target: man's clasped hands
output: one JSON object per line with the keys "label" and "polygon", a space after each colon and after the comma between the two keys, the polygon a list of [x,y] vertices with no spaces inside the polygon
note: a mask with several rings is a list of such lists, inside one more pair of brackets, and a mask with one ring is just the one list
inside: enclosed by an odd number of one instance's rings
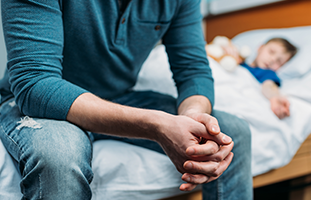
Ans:
{"label": "man's clasped hands", "polygon": [[233,157],[232,149],[234,144],[231,138],[220,131],[220,128],[217,119],[210,115],[205,113],[198,113],[190,112],[183,115],[177,115],[175,122],[171,127],[173,130],[167,131],[173,134],[166,134],[166,137],[160,139],[160,143],[167,154],[175,165],[178,171],[182,173],[182,180],[186,182],[180,186],[180,190],[185,191],[189,191],[195,188],[199,184],[208,183],[218,178],[227,168],[231,162]]}

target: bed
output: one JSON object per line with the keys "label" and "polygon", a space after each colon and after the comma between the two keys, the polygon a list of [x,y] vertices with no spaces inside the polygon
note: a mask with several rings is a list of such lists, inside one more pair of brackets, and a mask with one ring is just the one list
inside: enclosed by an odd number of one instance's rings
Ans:
{"label": "bed", "polygon": [[[215,61],[211,57],[209,59],[215,81],[215,104],[214,109],[221,110],[234,114],[248,122],[250,126],[252,134],[252,173],[254,177],[267,172],[273,169],[279,168],[289,163],[301,145],[306,139],[311,132],[311,60],[309,56],[311,49],[311,41],[309,37],[311,34],[311,26],[298,27],[278,29],[263,29],[244,32],[234,37],[231,41],[238,46],[248,45],[252,49],[252,53],[247,60],[253,60],[256,54],[256,50],[259,46],[270,38],[278,36],[285,38],[297,46],[300,50],[295,57],[286,64],[278,71],[278,76],[282,79],[281,93],[287,96],[291,104],[291,116],[280,121],[271,110],[269,101],[265,98],[261,92],[261,86],[258,82],[245,68],[241,67],[236,68],[233,72],[229,72],[224,69]],[[151,89],[176,96],[177,95],[169,68],[165,51],[165,47],[160,45],[154,49],[141,72],[141,76],[135,89],[140,90]]]}
{"label": "bed", "polygon": [[[215,108],[236,114],[250,123],[252,131],[258,133],[253,139],[253,163],[254,187],[258,187],[276,182],[301,176],[311,174],[311,161],[310,154],[311,138],[306,139],[311,131],[311,78],[310,67],[311,61],[309,57],[298,70],[291,67],[296,64],[294,59],[279,73],[285,80],[282,91],[290,96],[292,116],[280,122],[270,111],[268,103],[258,91],[259,84],[243,69],[239,68],[233,73],[229,73],[223,70],[217,63],[210,59],[211,66],[215,77],[216,101]],[[186,195],[177,189],[181,183],[181,176],[167,157],[161,154],[128,144],[115,141],[108,140],[95,142],[93,163],[94,179],[91,185],[93,193],[93,199],[160,199],[178,196],[174,199],[200,199],[200,188],[195,192]],[[280,31],[288,37],[302,50],[311,51],[310,39],[303,40],[302,44],[295,39],[302,39],[301,34],[311,34],[311,22],[300,22],[305,20],[287,20],[288,25],[277,22],[273,25],[273,20],[262,20],[270,25],[261,25],[257,27],[250,19],[241,14],[247,14],[255,19],[263,13],[268,14],[272,7],[275,14],[279,8],[291,12],[296,9],[298,14],[293,18],[299,18],[304,12],[309,13],[311,6],[310,1],[302,1],[296,0],[265,6],[255,9],[212,17],[206,20],[207,28],[211,30],[218,30],[213,25],[214,21],[217,26],[227,27],[227,31],[223,29],[206,36],[208,42],[216,35],[228,35],[237,44],[242,45],[246,35],[252,43],[247,43],[255,49],[259,42],[258,35],[265,35],[259,40],[264,41],[272,32],[276,33]],[[138,82],[134,90],[145,90],[150,89],[176,96],[176,92],[169,68],[164,46],[159,45],[152,51],[140,72]],[[0,141],[0,199],[20,199],[21,195],[19,187],[20,176],[17,172],[15,164]],[[257,109],[251,112],[246,108],[229,106],[225,95],[229,95],[233,102],[233,96],[239,101],[243,96],[256,101],[246,101],[245,106],[250,104]],[[243,21],[243,26],[236,29],[225,25],[234,23],[225,20],[242,19],[248,19],[251,25]],[[271,119],[271,124],[265,127],[259,125],[266,122],[265,117]],[[256,112],[261,112],[260,117],[252,116]],[[229,85],[234,85],[234,89],[225,89]],[[237,113],[235,109],[249,112]],[[290,31],[298,31],[296,37]],[[273,141],[273,137],[281,138],[277,141]],[[247,31],[260,28],[265,30]],[[244,78],[237,81],[235,76]],[[270,139],[269,143],[266,138],[267,134]],[[287,29],[272,29],[270,28],[283,28]],[[257,141],[263,141],[258,145]],[[301,58],[298,54],[296,58]]]}
{"label": "bed", "polygon": [[[205,20],[205,27],[206,39],[209,43],[216,35],[225,35],[230,38],[235,38],[239,33],[256,29],[261,29],[260,31],[264,31],[263,29],[273,29],[298,27],[296,30],[311,25],[310,11],[311,7],[311,1],[305,0],[286,0],[280,2],[258,7],[216,16],[208,16]],[[311,174],[311,161],[310,157],[311,151],[311,136],[307,136],[309,133],[305,133],[301,139],[308,137],[302,144],[291,161],[286,165],[274,170],[255,176],[253,180],[254,188],[265,186],[287,180],[295,179],[298,177],[306,176]],[[306,36],[301,42],[306,42],[307,44],[302,46],[307,49],[305,51],[308,57],[310,50],[308,50],[310,43],[310,36]],[[308,64],[305,69],[301,68],[293,73],[297,76],[306,72],[308,68]],[[287,87],[292,87],[292,93],[293,95],[293,90],[297,85],[299,81],[292,80],[292,85]],[[291,73],[283,73],[284,76],[290,77]],[[308,89],[304,92],[310,94],[310,84]],[[302,33],[299,37],[305,37]],[[311,183],[308,179],[306,183]],[[289,29],[287,30],[296,31],[293,29]],[[310,191],[304,191],[310,194]],[[310,62],[310,58],[306,62]],[[308,79],[306,75],[304,79]],[[300,63],[299,61],[296,66]]]}

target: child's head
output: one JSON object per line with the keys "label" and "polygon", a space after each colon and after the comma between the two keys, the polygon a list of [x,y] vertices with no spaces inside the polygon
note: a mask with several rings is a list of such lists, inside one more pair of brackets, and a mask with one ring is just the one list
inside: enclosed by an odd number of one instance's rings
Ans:
{"label": "child's head", "polygon": [[267,69],[269,69],[275,71],[277,70],[293,57],[296,53],[297,52],[297,48],[286,40],[282,38],[272,38],[258,49],[257,56],[252,64],[252,66],[256,66],[260,68]]}

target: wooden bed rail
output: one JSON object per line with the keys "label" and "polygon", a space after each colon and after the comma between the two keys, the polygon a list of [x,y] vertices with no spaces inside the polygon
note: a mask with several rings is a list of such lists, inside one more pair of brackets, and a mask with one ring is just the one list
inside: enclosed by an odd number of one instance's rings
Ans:
{"label": "wooden bed rail", "polygon": [[309,135],[309,136],[300,147],[296,154],[289,164],[285,166],[261,175],[254,177],[253,182],[253,187],[256,188],[287,180],[311,174],[311,135]]}

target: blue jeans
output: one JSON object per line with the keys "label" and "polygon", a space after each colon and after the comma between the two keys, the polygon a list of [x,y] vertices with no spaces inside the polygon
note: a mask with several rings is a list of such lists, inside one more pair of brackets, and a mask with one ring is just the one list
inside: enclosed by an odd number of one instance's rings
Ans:
{"label": "blue jeans", "polygon": [[[115,139],[130,143],[164,153],[160,145],[150,140],[122,138],[89,133],[68,122],[48,119],[30,118],[24,116],[20,113],[18,108],[12,99],[0,106],[0,120],[1,126],[0,133],[0,137],[7,150],[17,162],[18,168],[22,176],[22,180],[20,185],[23,195],[23,199],[67,199],[82,200],[91,199],[91,190],[89,185],[92,180],[93,175],[91,167],[92,151],[92,141],[102,139]],[[213,115],[218,119],[222,131],[232,137],[235,143],[233,151],[234,155],[233,161],[227,170],[216,180],[210,183],[203,185],[203,191],[204,199],[231,199],[248,200],[252,199],[251,155],[250,138],[250,132],[246,123],[242,120],[236,117],[220,111],[213,111]],[[131,92],[111,101],[126,105],[144,108],[162,110],[174,114],[176,113],[176,100],[169,96],[151,92]]]}

